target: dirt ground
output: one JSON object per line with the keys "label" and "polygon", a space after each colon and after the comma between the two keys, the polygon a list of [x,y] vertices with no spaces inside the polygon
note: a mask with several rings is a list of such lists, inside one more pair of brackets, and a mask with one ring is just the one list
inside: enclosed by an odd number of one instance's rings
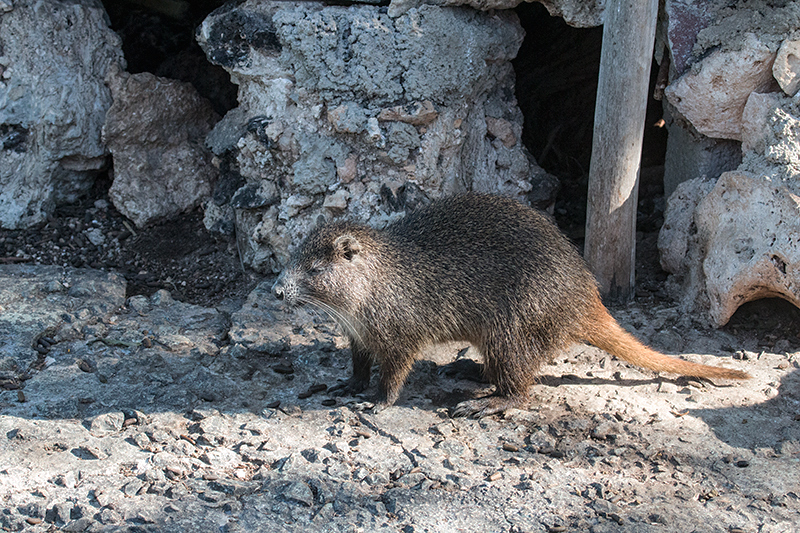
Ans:
{"label": "dirt ground", "polygon": [[[612,313],[642,340],[667,353],[695,361],[747,370],[754,378],[744,383],[712,383],[655,374],[628,366],[592,347],[576,346],[545,368],[528,407],[484,420],[450,419],[449,410],[458,402],[491,391],[479,378],[474,351],[464,344],[439,347],[416,366],[396,406],[374,415],[368,408],[374,385],[362,398],[329,397],[324,390],[349,374],[347,344],[327,318],[301,310],[288,314],[269,299],[269,280],[241,268],[233,241],[206,234],[198,212],[145,231],[131,229],[100,194],[77,208],[62,209],[40,229],[0,232],[0,262],[37,268],[36,263],[62,265],[67,286],[80,286],[85,275],[72,266],[118,272],[127,281],[127,302],[117,310],[46,329],[52,337],[40,364],[21,385],[0,392],[0,529],[14,531],[470,531],[791,532],[800,528],[800,311],[777,300],[746,305],[724,329],[712,329],[678,312],[661,287],[665,275],[656,264],[655,233],[641,234],[638,299]],[[79,319],[82,309],[104,308],[74,296],[46,293],[47,275],[28,274],[30,306],[62,306]],[[0,302],[14,302],[14,282],[3,283]],[[111,275],[108,284],[123,284]]]}
{"label": "dirt ground", "polygon": [[110,182],[100,179],[90,195],[77,204],[59,207],[45,223],[35,228],[14,231],[0,229],[0,264],[36,264],[91,268],[121,273],[127,281],[128,297],[140,294],[150,295],[159,289],[169,290],[175,298],[186,302],[209,306],[228,299],[242,299],[254,287],[258,277],[239,262],[234,239],[209,233],[202,224],[202,213],[199,209],[162,224],[141,230],[136,228],[112,206],[107,193]]}

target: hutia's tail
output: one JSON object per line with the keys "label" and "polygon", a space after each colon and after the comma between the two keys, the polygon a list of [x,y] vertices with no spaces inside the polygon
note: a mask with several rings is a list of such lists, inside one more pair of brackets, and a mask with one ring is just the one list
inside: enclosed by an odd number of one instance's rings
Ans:
{"label": "hutia's tail", "polygon": [[596,303],[593,307],[593,317],[589,320],[590,324],[584,334],[585,341],[611,354],[637,366],[659,371],[700,378],[748,379],[752,376],[742,371],[694,363],[662,354],[646,346],[620,326],[603,305],[598,298]]}

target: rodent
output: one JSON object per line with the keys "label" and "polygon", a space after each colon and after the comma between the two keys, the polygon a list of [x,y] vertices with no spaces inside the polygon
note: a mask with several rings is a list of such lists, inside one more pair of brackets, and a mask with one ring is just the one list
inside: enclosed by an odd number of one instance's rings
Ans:
{"label": "rodent", "polygon": [[418,209],[380,231],[355,222],[341,221],[317,227],[297,250],[273,286],[273,295],[288,305],[312,304],[328,312],[338,321],[351,343],[353,372],[345,390],[354,394],[368,387],[373,360],[380,365],[378,409],[394,404],[414,362],[427,345],[449,341],[469,341],[483,355],[485,376],[497,388],[492,396],[460,403],[452,414],[486,416],[523,404],[542,364],[573,343],[587,342],[639,367],[701,378],[747,379],[751,376],[737,370],[704,365],[666,356],[644,345],[619,325],[602,303],[594,276],[576,249],[546,215],[509,198],[485,194],[469,193],[438,200]]}

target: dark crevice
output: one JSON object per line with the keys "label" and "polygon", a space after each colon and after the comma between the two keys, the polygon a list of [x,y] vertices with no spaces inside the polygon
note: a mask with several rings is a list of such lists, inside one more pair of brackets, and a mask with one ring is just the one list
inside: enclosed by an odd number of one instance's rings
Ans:
{"label": "dark crevice", "polygon": [[224,4],[221,0],[208,0],[169,4],[173,10],[167,10],[168,5],[156,3],[146,4],[120,0],[103,0],[103,4],[109,15],[112,29],[120,36],[128,72],[133,73],[149,72],[158,76],[178,80],[192,84],[200,95],[208,99],[217,113],[223,115],[237,105],[237,89],[224,69],[209,62],[194,38],[196,29],[210,12]]}
{"label": "dark crevice", "polygon": [[[540,3],[523,3],[515,9],[527,35],[514,62],[517,99],[524,116],[523,142],[541,166],[561,180],[561,190],[556,202],[556,217],[561,227],[578,243],[582,240],[585,222],[588,177],[591,154],[595,104],[602,44],[602,28],[574,28],[566,24],[563,19],[551,16]],[[666,130],[658,123],[662,116],[661,102],[652,98],[658,73],[658,65],[654,62],[651,70],[650,91],[645,128],[639,195],[639,230],[656,231],[662,223],[663,207],[663,168],[666,149]]]}

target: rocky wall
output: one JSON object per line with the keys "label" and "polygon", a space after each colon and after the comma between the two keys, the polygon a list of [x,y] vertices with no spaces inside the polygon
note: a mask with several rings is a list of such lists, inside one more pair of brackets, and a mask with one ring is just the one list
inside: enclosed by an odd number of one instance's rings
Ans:
{"label": "rocky wall", "polygon": [[98,171],[106,165],[107,150],[100,138],[100,131],[111,102],[111,93],[102,81],[111,65],[124,65],[119,37],[108,26],[107,17],[100,0],[83,0],[70,2],[14,0],[0,3],[0,228],[25,227],[42,221],[56,204],[73,201],[90,188]]}
{"label": "rocky wall", "polygon": [[538,2],[546,7],[551,16],[563,18],[570,25],[576,27],[593,27],[602,25],[603,16],[606,2],[605,0],[391,0],[389,7],[389,14],[394,17],[406,12],[413,7],[418,7],[424,5],[451,6],[468,6],[475,9],[485,11],[497,9],[511,9],[525,2]]}
{"label": "rocky wall", "polygon": [[239,107],[228,113],[207,138],[221,169],[220,183],[206,209],[206,226],[225,231],[235,226],[245,264],[264,271],[275,271],[316,223],[346,214],[382,226],[411,207],[435,197],[467,190],[499,192],[547,205],[553,200],[554,180],[541,170],[520,142],[522,118],[514,96],[514,74],[510,62],[518,50],[524,34],[513,12],[482,13],[471,9],[422,5],[393,18],[383,7],[364,5],[343,7],[304,2],[249,2],[214,11],[198,30],[198,39],[210,60],[224,67],[239,86]]}
{"label": "rocky wall", "polygon": [[672,274],[671,287],[686,311],[703,312],[715,324],[724,325],[742,303],[765,297],[780,297],[800,306],[800,243],[797,239],[800,208],[800,97],[797,93],[800,82],[800,5],[793,2],[704,2],[668,0],[661,32],[667,47],[663,61],[668,61],[671,80],[664,93],[673,122],[666,164],[669,199],[664,223],[659,240],[662,266]]}

